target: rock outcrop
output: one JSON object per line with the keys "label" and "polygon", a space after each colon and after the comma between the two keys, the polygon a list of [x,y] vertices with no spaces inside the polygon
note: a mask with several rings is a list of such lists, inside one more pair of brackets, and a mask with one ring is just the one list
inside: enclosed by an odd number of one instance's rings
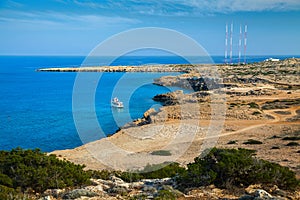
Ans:
{"label": "rock outcrop", "polygon": [[262,185],[251,185],[245,189],[245,192],[229,192],[229,190],[224,189],[220,189],[212,185],[191,189],[185,193],[182,192],[177,189],[176,181],[170,178],[158,179],[144,179],[140,181],[128,183],[117,177],[111,176],[109,180],[95,179],[91,180],[94,185],[87,186],[80,189],[76,189],[68,191],[59,190],[59,193],[53,189],[44,193],[44,197],[39,200],[72,199],[98,200],[111,199],[153,199],[157,197],[161,197],[166,194],[172,195],[172,198],[181,199],[197,199],[201,200],[220,199],[224,199],[253,200],[275,200],[298,199],[300,194],[299,192],[292,193],[281,190],[275,185],[267,191],[263,189]]}

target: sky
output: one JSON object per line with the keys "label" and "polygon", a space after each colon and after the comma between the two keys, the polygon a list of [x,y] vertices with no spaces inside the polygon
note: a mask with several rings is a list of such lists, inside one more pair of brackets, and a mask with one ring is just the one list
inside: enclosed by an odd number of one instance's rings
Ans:
{"label": "sky", "polygon": [[247,24],[248,28],[247,39],[248,37],[247,54],[252,55],[300,55],[300,0],[294,0],[117,0],[29,0],[0,0],[0,55],[86,55],[101,42],[114,35],[130,29],[148,27],[156,27],[172,29],[187,35],[203,46],[210,55],[224,55],[225,41],[225,23],[234,24],[233,41],[234,54],[238,54],[239,27]]}

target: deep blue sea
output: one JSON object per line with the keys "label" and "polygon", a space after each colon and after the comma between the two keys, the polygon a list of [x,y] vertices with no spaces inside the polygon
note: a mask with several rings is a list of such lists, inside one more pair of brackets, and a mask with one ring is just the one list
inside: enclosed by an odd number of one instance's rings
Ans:
{"label": "deep blue sea", "polygon": [[[29,148],[39,148],[47,152],[55,150],[74,148],[83,144],[78,134],[74,123],[72,109],[72,98],[74,82],[77,75],[76,73],[35,72],[39,68],[80,66],[85,57],[39,56],[0,56],[0,150],[9,150],[16,147]],[[121,126],[133,119],[140,118],[146,110],[152,107],[159,107],[160,105],[151,99],[154,95],[178,89],[179,88],[167,88],[151,84],[153,79],[162,76],[162,74],[156,73],[135,73],[131,74],[117,73],[103,73],[95,93],[95,109],[98,122],[105,134],[112,134]],[[114,61],[111,65],[129,65],[158,64],[187,63],[187,61],[179,57],[162,57],[154,56],[150,57],[140,56],[136,57],[132,56],[124,56]],[[89,111],[83,110],[85,118],[84,122],[89,133],[89,142],[101,138],[101,134],[99,134],[93,126],[89,124]],[[123,109],[112,109],[109,102],[115,93],[122,101],[126,99],[130,103]],[[247,62],[254,62],[261,61],[267,58],[272,57],[283,59],[291,56],[254,56],[247,58]],[[215,63],[223,63],[223,57],[215,56],[213,59]],[[122,84],[118,84],[119,79],[124,79]],[[117,85],[118,90],[114,91]],[[202,62],[200,58],[199,63]]]}

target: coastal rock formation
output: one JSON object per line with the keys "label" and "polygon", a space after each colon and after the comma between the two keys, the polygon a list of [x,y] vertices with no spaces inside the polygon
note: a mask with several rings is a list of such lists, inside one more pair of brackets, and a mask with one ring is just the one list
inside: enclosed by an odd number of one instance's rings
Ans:
{"label": "coastal rock formation", "polygon": [[167,86],[174,86],[183,88],[188,89],[194,91],[205,91],[217,89],[221,88],[223,86],[222,81],[220,78],[208,77],[202,77],[197,73],[188,73],[190,74],[186,74],[177,76],[166,76],[156,79],[154,79],[154,84],[158,85]]}
{"label": "coastal rock formation", "polygon": [[153,97],[153,100],[159,102],[163,103],[163,105],[173,105],[180,104],[182,101],[184,97],[183,91],[182,90],[178,90],[178,91],[166,93],[167,94],[159,94]]}

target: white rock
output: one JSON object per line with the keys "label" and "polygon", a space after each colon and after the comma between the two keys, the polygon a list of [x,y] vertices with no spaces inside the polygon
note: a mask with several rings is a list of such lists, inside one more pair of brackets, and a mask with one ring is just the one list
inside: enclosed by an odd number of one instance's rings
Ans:
{"label": "white rock", "polygon": [[269,200],[273,199],[272,195],[271,195],[267,192],[265,190],[259,189],[255,191],[254,196],[255,194],[255,199]]}
{"label": "white rock", "polygon": [[130,184],[130,188],[135,189],[139,189],[143,187],[144,185],[144,183],[142,182],[134,182]]}

